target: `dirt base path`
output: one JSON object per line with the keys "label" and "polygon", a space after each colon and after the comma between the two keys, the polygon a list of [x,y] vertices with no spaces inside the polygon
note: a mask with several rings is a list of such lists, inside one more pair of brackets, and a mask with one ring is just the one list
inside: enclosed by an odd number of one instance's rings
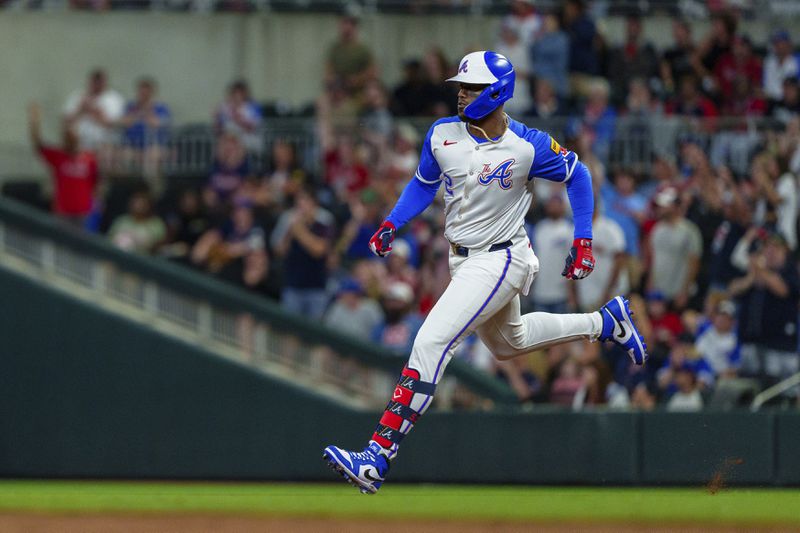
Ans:
{"label": "dirt base path", "polygon": [[369,521],[326,519],[176,515],[131,516],[127,515],[74,515],[0,514],[0,530],[4,533],[253,533],[277,532],[284,533],[343,533],[368,531],[375,529],[383,533],[402,533],[435,531],[439,533],[527,533],[531,532],[554,533],[580,532],[599,533],[620,533],[644,531],[648,533],[689,533],[756,532],[771,533],[797,531],[791,528],[767,527],[662,526],[623,524],[551,524],[491,522],[427,521],[420,520],[404,521],[397,519],[388,519],[380,524]]}

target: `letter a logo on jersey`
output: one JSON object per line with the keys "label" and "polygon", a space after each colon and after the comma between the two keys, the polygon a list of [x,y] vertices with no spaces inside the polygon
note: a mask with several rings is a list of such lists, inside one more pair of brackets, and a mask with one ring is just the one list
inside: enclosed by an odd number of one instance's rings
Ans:
{"label": "letter a logo on jersey", "polygon": [[489,164],[484,164],[483,170],[478,176],[479,183],[486,186],[490,185],[493,180],[497,180],[501,189],[506,190],[510,189],[513,184],[511,180],[513,173],[510,168],[514,163],[516,159],[510,159],[501,163],[492,170]]}

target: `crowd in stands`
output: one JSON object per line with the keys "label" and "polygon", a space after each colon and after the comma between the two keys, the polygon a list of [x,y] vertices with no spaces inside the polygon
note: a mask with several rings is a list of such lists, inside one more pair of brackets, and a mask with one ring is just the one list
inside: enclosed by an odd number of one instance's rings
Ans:
{"label": "crowd in stands", "polygon": [[[728,379],[752,377],[762,387],[800,371],[798,348],[798,199],[800,195],[800,62],[787,31],[776,30],[768,43],[754,43],[739,30],[737,18],[728,11],[716,14],[708,34],[697,38],[686,20],[673,21],[673,45],[661,51],[645,40],[642,17],[627,17],[623,42],[613,44],[598,31],[582,0],[566,0],[562,11],[540,13],[532,2],[516,1],[502,22],[494,49],[510,57],[518,71],[516,93],[506,111],[533,126],[550,117],[568,117],[563,140],[591,168],[596,198],[594,233],[595,272],[585,281],[567,282],[560,274],[573,234],[564,188],[540,180],[528,219],[529,234],[541,268],[522,311],[581,312],[597,310],[612,294],[628,294],[651,353],[648,365],[636,368],[620,348],[579,341],[500,364],[474,336],[462,343],[456,355],[506,380],[522,401],[651,409],[660,404],[671,410],[699,410]],[[64,135],[61,147],[46,145],[39,134],[40,111],[34,106],[30,109],[31,138],[55,178],[54,212],[75,224],[106,235],[124,250],[166,257],[280,301],[285,309],[406,356],[424,317],[450,281],[441,201],[402,229],[387,260],[372,257],[366,244],[417,167],[421,134],[406,118],[454,115],[456,87],[443,83],[454,71],[456,57],[435,47],[404,64],[402,82],[390,89],[381,81],[375,52],[359,38],[359,18],[346,15],[339,20],[339,37],[329,48],[322,92],[315,106],[319,165],[313,168],[291,142],[278,140],[266,149],[267,169],[254,170],[251,155],[265,148],[259,133],[269,126],[243,80],[233,82],[211,118],[217,136],[214,161],[202,185],[179,189],[135,188],[124,212],[115,212],[102,184],[97,157],[112,127],[123,128],[129,157],[157,166],[173,120],[168,106],[157,99],[156,80],[141,78],[129,103],[109,87],[103,70],[92,71],[86,87],[69,97],[64,108]],[[658,129],[663,116],[702,119],[667,149],[647,153],[643,166],[610,165],[610,152],[621,127]],[[741,126],[721,127],[714,117],[774,118],[760,134],[740,143]],[[743,151],[745,164],[733,164],[729,153]]]}

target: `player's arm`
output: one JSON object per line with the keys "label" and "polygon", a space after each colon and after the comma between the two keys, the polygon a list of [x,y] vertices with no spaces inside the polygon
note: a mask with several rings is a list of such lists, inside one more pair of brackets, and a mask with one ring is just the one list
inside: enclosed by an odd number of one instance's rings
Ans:
{"label": "player's arm", "polygon": [[433,155],[431,144],[432,126],[427,135],[421,152],[420,163],[414,176],[406,186],[397,202],[389,215],[369,241],[371,251],[382,258],[392,251],[391,243],[397,230],[421,213],[432,203],[441,184],[441,170]]}
{"label": "player's arm", "polygon": [[586,277],[593,271],[595,263],[592,253],[592,221],[594,210],[594,197],[592,187],[592,180],[588,167],[578,160],[577,154],[564,148],[550,136],[537,130],[531,130],[525,137],[534,147],[534,159],[528,179],[539,178],[565,183],[570,204],[573,212],[574,238],[562,275],[570,279],[578,280]]}

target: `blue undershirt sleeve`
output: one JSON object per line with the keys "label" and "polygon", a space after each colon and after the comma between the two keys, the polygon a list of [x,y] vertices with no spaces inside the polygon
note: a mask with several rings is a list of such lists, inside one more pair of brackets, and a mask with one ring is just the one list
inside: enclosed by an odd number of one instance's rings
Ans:
{"label": "blue undershirt sleeve", "polygon": [[580,160],[575,167],[567,184],[567,193],[573,213],[574,231],[574,239],[592,239],[592,221],[594,209],[594,202],[591,176],[587,168]]}
{"label": "blue undershirt sleeve", "polygon": [[387,219],[390,222],[398,229],[399,229],[409,221],[424,211],[433,201],[442,181],[437,181],[433,183],[425,183],[415,177],[408,183]]}

